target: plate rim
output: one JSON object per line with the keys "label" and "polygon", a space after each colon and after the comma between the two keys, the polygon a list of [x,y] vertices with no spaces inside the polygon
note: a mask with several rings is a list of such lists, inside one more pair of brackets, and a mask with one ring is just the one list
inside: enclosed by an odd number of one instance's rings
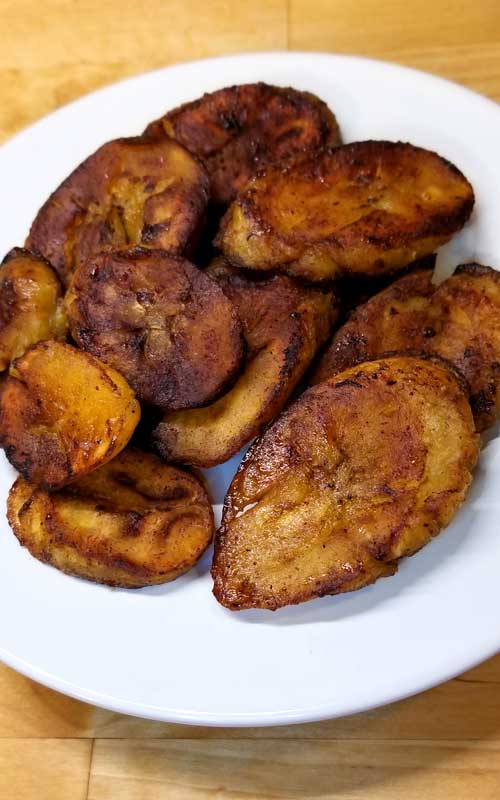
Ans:
{"label": "plate rim", "polygon": [[242,712],[222,713],[166,709],[162,707],[139,703],[90,690],[81,688],[31,664],[0,647],[0,661],[21,675],[63,695],[113,713],[122,714],[152,721],[192,726],[246,728],[256,727],[263,728],[305,724],[348,717],[391,705],[428,691],[457,677],[481,664],[500,652],[500,642],[492,645],[490,651],[470,661],[466,659],[460,669],[452,668],[449,673],[421,683],[415,688],[397,693],[390,693],[372,703],[351,704],[344,709],[336,710],[326,705],[316,706],[295,710],[246,713]]}

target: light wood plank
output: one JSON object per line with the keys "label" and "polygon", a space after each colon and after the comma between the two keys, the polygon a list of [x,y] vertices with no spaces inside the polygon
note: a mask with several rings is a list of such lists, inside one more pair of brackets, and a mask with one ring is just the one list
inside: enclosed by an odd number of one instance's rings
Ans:
{"label": "light wood plank", "polygon": [[65,0],[44,0],[42,5],[30,0],[0,0],[0,18],[2,30],[2,46],[0,50],[0,84],[2,91],[2,108],[0,112],[0,138],[5,138],[49,111],[91,90],[124,77],[180,61],[234,52],[286,48],[286,0],[257,0],[245,5],[219,0],[203,3],[198,0],[151,0],[146,4],[138,0],[123,3],[82,0],[76,3]]}
{"label": "light wood plank", "polygon": [[482,0],[476,3],[458,3],[453,0],[414,0],[410,3],[403,3],[398,0],[358,0],[352,3],[341,0],[290,0],[289,43],[291,49],[316,50],[364,55],[398,62],[450,78],[496,99],[500,99],[500,8],[497,0]]}
{"label": "light wood plank", "polygon": [[261,739],[360,739],[381,740],[399,737],[410,740],[450,740],[487,739],[500,741],[500,655],[459,678],[413,698],[359,715],[307,725],[266,728],[236,729],[207,728],[164,724],[113,713],[78,702],[45,688],[4,667],[0,668],[0,737],[80,737],[194,739],[202,738]]}
{"label": "light wood plank", "polygon": [[455,743],[362,742],[258,741],[127,741],[97,740],[92,761],[88,800],[199,800],[210,797],[219,800],[290,798],[309,798],[363,800],[438,800],[450,797],[479,800],[498,800],[500,788],[500,744],[470,742],[459,745]]}
{"label": "light wood plank", "polygon": [[0,744],[0,799],[5,800],[85,800],[87,795],[91,750],[92,743],[88,741],[70,740],[51,740],[1,739]]}
{"label": "light wood plank", "polygon": [[42,737],[55,738],[88,737],[91,733],[96,712],[95,708],[60,694],[28,679],[5,666],[0,664],[0,739],[14,737]]}

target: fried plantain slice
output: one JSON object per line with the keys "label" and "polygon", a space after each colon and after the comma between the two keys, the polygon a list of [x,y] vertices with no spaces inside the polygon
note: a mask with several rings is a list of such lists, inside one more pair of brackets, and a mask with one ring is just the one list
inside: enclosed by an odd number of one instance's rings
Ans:
{"label": "fried plantain slice", "polygon": [[64,489],[50,493],[19,478],[11,488],[8,499],[8,520],[18,540],[36,558],[66,573],[107,585],[133,588],[169,582],[192,568],[213,538],[213,515],[209,499],[203,486],[194,476],[161,462],[156,456],[129,447],[114,459],[88,476],[77,481]]}
{"label": "fried plantain slice", "polygon": [[57,270],[64,285],[68,284],[74,271],[91,255],[107,248],[117,249],[130,245],[140,245],[166,250],[178,254],[189,254],[194,247],[204,221],[208,197],[208,177],[202,165],[177,142],[166,138],[152,140],[146,137],[119,139],[106,143],[80,165],[53,193],[39,211],[32,225],[26,246],[44,255]]}
{"label": "fried plantain slice", "polygon": [[490,267],[474,264],[458,266],[452,276],[438,286],[432,283],[432,269],[419,269],[401,278],[358,308],[336,334],[320,361],[311,382],[318,383],[355,364],[373,359],[389,351],[417,350],[438,355],[450,361],[463,375],[470,387],[470,400],[478,431],[486,430],[500,415],[500,273]]}
{"label": "fried plantain slice", "polygon": [[341,141],[337,121],[327,105],[312,93],[258,83],[228,87],[202,96],[171,111],[147,126],[145,133],[151,135],[166,135],[176,139],[203,162],[210,176],[211,198],[217,206],[227,206],[259,168],[278,160],[302,157],[323,146],[338,146]]}
{"label": "fried plantain slice", "polygon": [[398,559],[418,551],[449,522],[464,499],[478,455],[478,439],[463,384],[444,362],[407,357],[395,357],[362,364],[306,391],[255,443],[240,466],[226,497],[222,525],[216,539],[213,567],[214,593],[219,602],[231,609],[255,607],[274,609],[325,595],[358,589],[396,571]]}
{"label": "fried plantain slice", "polygon": [[327,338],[337,315],[333,292],[303,285],[285,276],[263,277],[245,273],[230,267],[219,258],[208,269],[234,304],[242,321],[247,345],[247,357],[245,367],[232,389],[214,403],[204,408],[166,414],[154,432],[153,439],[159,452],[168,460],[208,467],[224,462],[259,433],[263,426],[281,411],[319,348]]}
{"label": "fried plantain slice", "polygon": [[14,248],[5,256],[0,269],[0,370],[5,370],[12,360],[23,354],[31,345],[45,339],[66,339],[67,325],[62,305],[62,292],[59,280],[48,262],[21,248]]}
{"label": "fried plantain slice", "polygon": [[[336,287],[339,293],[340,303],[342,313],[341,318],[342,324],[357,307],[365,303],[372,297],[385,289],[395,281],[394,275],[385,274],[378,277],[367,278],[357,275],[347,275],[336,283]],[[434,269],[436,265],[437,255],[433,253],[420,259],[415,260],[403,268],[398,274],[398,278],[419,269]]]}
{"label": "fried plantain slice", "polygon": [[165,252],[135,248],[130,250],[98,254],[79,267],[73,278],[66,300],[67,311],[72,335],[79,345],[119,371],[128,381],[142,401],[166,410],[190,408],[208,403],[224,389],[237,373],[244,354],[244,345],[242,328],[234,306],[214,280],[185,260]]}
{"label": "fried plantain slice", "polygon": [[0,398],[0,446],[4,448],[9,461],[26,479],[50,490],[61,487],[107,462],[121,451],[129,440],[140,418],[140,408],[132,390],[120,374],[91,355],[78,350],[70,345],[54,341],[40,342],[11,364],[10,374]]}
{"label": "fried plantain slice", "polygon": [[276,269],[312,280],[320,280],[350,273],[373,277],[399,270],[412,261],[429,254],[446,242],[465,224],[473,208],[474,198],[472,187],[458,169],[437,154],[409,144],[380,141],[365,141],[326,150],[309,160],[293,165],[268,167],[253,179],[228,210],[222,221],[216,243],[235,266],[265,270]]}

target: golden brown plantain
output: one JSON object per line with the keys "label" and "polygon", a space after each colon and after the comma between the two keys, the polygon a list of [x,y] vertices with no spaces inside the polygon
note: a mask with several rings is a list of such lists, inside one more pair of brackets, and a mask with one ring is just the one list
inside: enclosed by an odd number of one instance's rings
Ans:
{"label": "golden brown plantain", "polygon": [[457,268],[452,276],[438,286],[432,283],[432,269],[419,269],[403,277],[356,309],[350,318],[337,332],[314,373],[312,383],[318,383],[355,364],[373,359],[389,351],[401,351],[412,349],[435,354],[447,359],[459,370],[469,384],[471,393],[470,400],[477,428],[480,432],[493,424],[500,414],[500,273],[489,267],[468,263]]}
{"label": "golden brown plantain", "polygon": [[134,588],[170,581],[187,571],[196,563],[210,542],[213,534],[213,516],[209,499],[201,483],[192,475],[162,463],[156,456],[128,447],[114,459],[88,476],[77,481],[64,489],[50,493],[19,478],[11,488],[8,500],[8,520],[18,540],[36,558],[53,566],[66,573],[107,585]]}
{"label": "golden brown plantain", "polygon": [[[386,274],[377,277],[367,278],[357,275],[347,275],[335,283],[339,296],[341,311],[341,319],[342,323],[348,318],[355,308],[365,303],[372,297],[386,288],[395,281],[394,275]],[[434,270],[437,257],[435,253],[412,262],[406,266],[398,273],[398,277],[420,269],[429,269]]]}
{"label": "golden brown plantain", "polygon": [[224,462],[259,433],[263,426],[280,412],[319,348],[328,336],[337,314],[333,292],[301,285],[286,276],[260,277],[232,269],[220,258],[209,267],[208,272],[217,279],[223,290],[234,304],[242,320],[247,347],[247,357],[244,369],[231,390],[214,403],[204,408],[167,414],[155,430],[153,438],[159,451],[166,459],[207,467]]}
{"label": "golden brown plantain", "polygon": [[79,345],[119,371],[128,381],[142,401],[165,409],[191,408],[209,402],[224,389],[234,377],[242,361],[244,345],[242,327],[233,305],[215,281],[187,261],[164,252],[135,248],[130,250],[103,253],[91,258],[76,271],[66,298],[67,311],[72,335]]}
{"label": "golden brown plantain", "polygon": [[312,280],[320,280],[348,273],[375,276],[396,271],[416,259],[431,253],[461,229],[470,215],[474,201],[473,188],[458,169],[435,153],[408,144],[379,141],[358,142],[331,150],[327,149],[313,158],[294,165],[269,167],[252,180],[227,211],[216,240],[226,257],[237,266],[262,270],[276,269]]}
{"label": "golden brown plantain", "polygon": [[202,165],[179,144],[168,138],[152,140],[146,137],[111,140],[82,163],[53,193],[39,211],[32,225],[26,245],[45,256],[55,267],[66,286],[75,269],[91,255],[107,248],[116,249],[130,245],[140,245],[166,250],[178,254],[188,254],[194,247],[204,221],[208,197],[208,178]]}
{"label": "golden brown plantain", "polygon": [[240,466],[226,497],[222,525],[216,538],[213,568],[214,592],[219,602],[231,609],[254,607],[273,609],[325,595],[358,589],[396,571],[398,559],[418,551],[449,522],[464,498],[478,454],[478,439],[464,388],[457,375],[442,362],[408,357],[394,357],[359,365],[305,392],[255,443]]}
{"label": "golden brown plantain", "polygon": [[39,484],[47,490],[59,488],[104,464],[120,452],[128,442],[139,420],[140,408],[132,390],[120,374],[91,355],[66,344],[49,341],[39,343],[31,348],[11,365],[10,374],[0,398],[0,446],[4,448],[8,459],[26,480]]}
{"label": "golden brown plantain", "polygon": [[5,256],[0,269],[0,370],[5,370],[12,360],[23,354],[32,344],[45,339],[66,339],[67,325],[62,305],[62,292],[59,280],[48,262],[21,248],[14,248]]}
{"label": "golden brown plantain", "polygon": [[302,157],[323,146],[337,146],[341,141],[336,119],[325,103],[310,93],[258,83],[223,88],[177,108],[147,126],[145,133],[152,135],[166,135],[176,139],[203,162],[210,176],[211,198],[218,206],[227,206],[257,170],[277,160]]}

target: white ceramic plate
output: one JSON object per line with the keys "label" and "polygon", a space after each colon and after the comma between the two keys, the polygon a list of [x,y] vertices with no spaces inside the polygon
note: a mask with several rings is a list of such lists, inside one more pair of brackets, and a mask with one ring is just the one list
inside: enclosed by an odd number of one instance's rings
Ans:
{"label": "white ceramic plate", "polygon": [[[219,606],[211,594],[210,553],[191,573],[165,586],[134,591],[114,590],[67,577],[29,557],[2,521],[0,533],[0,657],[10,666],[57,690],[110,709],[162,720],[219,725],[263,725],[315,720],[355,712],[404,697],[452,677],[500,650],[498,611],[500,604],[500,442],[493,432],[485,449],[468,500],[450,527],[421,553],[403,563],[397,575],[353,594],[326,598],[273,613],[261,611],[232,613]],[[400,67],[352,57],[290,53],[275,53],[229,57],[180,65],[128,80],[79,100],[35,124],[0,149],[0,170],[2,175],[0,253],[23,241],[31,220],[48,193],[87,155],[109,138],[139,133],[148,121],[170,107],[225,85],[259,80],[311,90],[328,102],[338,117],[345,141],[372,138],[402,139],[433,149],[457,163],[474,185],[478,201],[471,225],[441,253],[440,268],[449,270],[461,261],[476,259],[500,268],[500,110],[494,103],[446,81]],[[220,503],[238,459],[209,472],[216,500]],[[3,457],[0,464],[0,503],[3,508],[14,473]]]}

